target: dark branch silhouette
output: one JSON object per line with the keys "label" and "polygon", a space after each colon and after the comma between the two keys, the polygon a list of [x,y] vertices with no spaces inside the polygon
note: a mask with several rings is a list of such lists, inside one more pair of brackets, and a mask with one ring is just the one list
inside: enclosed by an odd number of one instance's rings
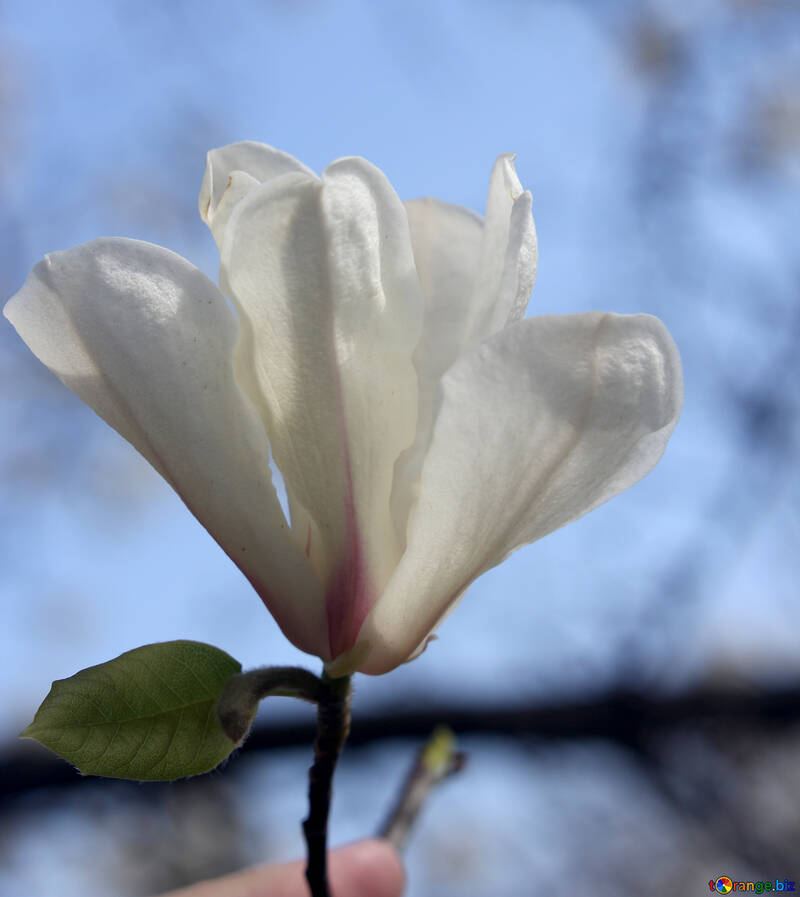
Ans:
{"label": "dark branch silhouette", "polygon": [[[391,739],[425,739],[436,726],[445,722],[458,736],[477,735],[520,739],[534,747],[543,740],[603,740],[645,753],[652,742],[681,729],[723,730],[730,734],[788,730],[800,723],[800,682],[777,687],[747,690],[705,685],[677,695],[646,695],[624,687],[590,697],[507,706],[493,704],[464,707],[418,702],[416,708],[389,712],[359,712],[353,722],[347,750]],[[70,766],[31,741],[8,748],[0,757],[0,808],[11,810],[8,799],[42,788],[79,786],[87,781]],[[258,723],[241,750],[229,764],[226,774],[234,774],[241,758],[252,757],[264,751],[306,746],[313,741],[316,726],[311,719],[304,723],[279,721]],[[134,786],[143,791],[165,787],[157,783],[148,783]]]}

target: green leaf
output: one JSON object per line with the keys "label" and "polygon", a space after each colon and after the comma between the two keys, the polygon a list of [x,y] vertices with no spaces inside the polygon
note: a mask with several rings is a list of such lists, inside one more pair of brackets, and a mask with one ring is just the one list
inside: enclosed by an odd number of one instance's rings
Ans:
{"label": "green leaf", "polygon": [[207,772],[228,756],[237,746],[225,734],[217,716],[217,701],[228,679],[241,671],[241,665],[221,649],[198,642],[182,640],[147,645],[125,653],[111,661],[82,670],[70,678],[56,681],[22,737],[33,738],[79,768],[82,774],[148,781],[166,781]]}

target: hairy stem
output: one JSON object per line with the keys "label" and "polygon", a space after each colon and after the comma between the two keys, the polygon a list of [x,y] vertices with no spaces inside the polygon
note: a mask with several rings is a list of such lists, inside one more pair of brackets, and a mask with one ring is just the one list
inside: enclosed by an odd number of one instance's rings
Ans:
{"label": "hairy stem", "polygon": [[314,744],[314,762],[309,772],[309,814],[302,824],[307,846],[307,863],[306,874],[312,897],[330,897],[327,878],[327,830],[332,788],[332,779],[339,756],[349,732],[351,683],[349,676],[333,679],[323,673],[317,706],[317,732]]}
{"label": "hairy stem", "polygon": [[260,668],[232,676],[227,682],[218,702],[217,712],[224,731],[234,743],[241,744],[249,731],[261,700],[272,695],[276,696],[293,697],[318,704],[325,689],[320,678],[303,668],[273,666]]}

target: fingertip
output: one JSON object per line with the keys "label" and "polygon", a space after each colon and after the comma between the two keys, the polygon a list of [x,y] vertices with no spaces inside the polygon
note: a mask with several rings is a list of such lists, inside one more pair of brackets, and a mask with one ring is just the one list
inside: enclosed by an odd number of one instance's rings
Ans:
{"label": "fingertip", "polygon": [[330,876],[332,887],[335,893],[356,894],[360,897],[401,897],[405,886],[405,874],[401,860],[397,852],[387,841],[375,839],[359,842],[337,850],[332,853],[330,859]]}

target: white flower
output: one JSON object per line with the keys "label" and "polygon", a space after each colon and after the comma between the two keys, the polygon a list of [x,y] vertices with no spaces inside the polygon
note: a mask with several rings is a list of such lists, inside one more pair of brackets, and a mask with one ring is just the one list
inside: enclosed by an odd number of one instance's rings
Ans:
{"label": "white flower", "polygon": [[[639,480],[655,465],[675,425],[683,397],[678,351],[659,319],[598,313],[522,318],[537,270],[537,252],[530,193],[522,190],[509,155],[499,157],[491,175],[486,218],[431,198],[402,204],[383,174],[362,158],[336,160],[319,179],[294,158],[261,144],[239,143],[209,153],[199,207],[221,251],[220,289],[183,258],[152,244],[120,238],[100,239],[45,257],[4,311],[35,354],[149,460],[245,574],[290,640],[303,650],[322,657],[331,673],[384,673],[413,656],[474,579],[516,549],[575,519]],[[291,513],[288,525],[270,480],[270,451],[285,480]]]}

